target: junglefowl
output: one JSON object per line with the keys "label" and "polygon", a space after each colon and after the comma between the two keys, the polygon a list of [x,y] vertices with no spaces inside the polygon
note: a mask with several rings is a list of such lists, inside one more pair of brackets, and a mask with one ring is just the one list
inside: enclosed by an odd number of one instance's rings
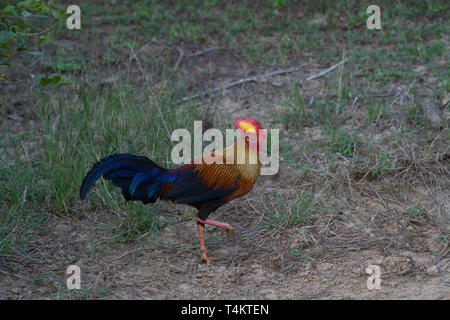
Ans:
{"label": "junglefowl", "polygon": [[[180,204],[186,204],[198,208],[197,219],[197,230],[202,251],[202,261],[209,261],[216,259],[208,257],[204,237],[204,228],[205,224],[223,228],[234,238],[234,228],[229,224],[208,219],[210,214],[223,205],[250,192],[260,174],[261,166],[259,154],[261,145],[267,139],[258,121],[247,117],[247,119],[237,118],[234,126],[243,133],[238,137],[234,143],[222,150],[206,154],[174,169],[166,169],[159,166],[147,157],[124,154],[115,154],[98,161],[85,177],[80,190],[80,199],[84,199],[92,186],[102,175],[105,180],[111,180],[114,185],[120,187],[123,195],[126,200],[142,201],[144,204],[153,203],[158,199],[171,201]],[[232,156],[226,156],[230,151]],[[214,163],[210,159],[215,159]],[[206,161],[209,157],[210,161]]]}

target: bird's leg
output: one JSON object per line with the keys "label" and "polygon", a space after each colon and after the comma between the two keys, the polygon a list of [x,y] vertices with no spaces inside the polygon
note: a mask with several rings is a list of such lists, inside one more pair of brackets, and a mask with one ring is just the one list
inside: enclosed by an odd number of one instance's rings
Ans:
{"label": "bird's leg", "polygon": [[202,221],[198,219],[197,224],[197,229],[200,242],[200,244],[202,251],[202,261],[209,262],[217,259],[210,257],[207,256],[206,248],[205,244],[204,235],[204,223],[199,221]]}
{"label": "bird's leg", "polygon": [[202,220],[198,217],[197,216],[197,221],[203,224],[207,224],[212,225],[218,227],[224,228],[226,231],[228,236],[234,241],[235,237],[234,228],[229,224],[209,219]]}
{"label": "bird's leg", "polygon": [[203,220],[197,217],[197,229],[200,242],[200,244],[202,251],[202,261],[209,262],[214,260],[218,260],[216,258],[208,257],[205,244],[204,233],[204,225],[207,224],[227,229],[226,230],[228,235],[234,240],[234,230],[232,226],[226,223],[219,222],[209,219],[207,219]]}

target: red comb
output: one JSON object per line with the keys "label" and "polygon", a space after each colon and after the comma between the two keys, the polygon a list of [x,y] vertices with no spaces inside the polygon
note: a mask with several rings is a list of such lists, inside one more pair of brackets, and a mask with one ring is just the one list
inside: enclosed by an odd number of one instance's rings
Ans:
{"label": "red comb", "polygon": [[242,117],[237,117],[234,123],[236,128],[240,129],[240,122],[243,121],[250,123],[254,126],[255,126],[256,130],[263,129],[263,128],[260,123],[256,120],[249,117],[245,118],[247,119],[240,118]]}

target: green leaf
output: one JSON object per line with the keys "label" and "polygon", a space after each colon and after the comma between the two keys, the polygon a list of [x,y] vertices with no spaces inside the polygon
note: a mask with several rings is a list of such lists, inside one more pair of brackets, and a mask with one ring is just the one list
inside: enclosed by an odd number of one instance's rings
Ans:
{"label": "green leaf", "polygon": [[27,51],[28,54],[37,56],[41,56],[44,54],[41,52],[31,51]]}
{"label": "green leaf", "polygon": [[33,2],[33,0],[23,0],[25,1],[21,1],[17,3],[17,7],[18,9],[29,8],[32,6]]}
{"label": "green leaf", "polygon": [[49,16],[42,14],[35,14],[34,17],[37,18],[48,19],[49,17]]}
{"label": "green leaf", "polygon": [[38,83],[42,86],[46,86],[50,84],[51,82],[50,78],[43,77],[40,79],[40,83]]}
{"label": "green leaf", "polygon": [[50,9],[42,0],[41,4],[38,9],[38,13],[47,13],[51,10]]}
{"label": "green leaf", "polygon": [[65,16],[65,11],[63,10],[55,10],[51,12],[53,17],[57,20],[61,19],[60,18]]}
{"label": "green leaf", "polygon": [[22,16],[26,18],[27,17],[31,16],[33,15],[29,12],[25,10],[24,9],[21,13]]}
{"label": "green leaf", "polygon": [[0,31],[0,44],[6,44],[15,38],[16,34],[12,32],[8,31]]}
{"label": "green leaf", "polygon": [[3,14],[6,15],[17,15],[17,13],[14,6],[10,5],[6,7],[3,10]]}
{"label": "green leaf", "polygon": [[62,76],[55,74],[46,77],[41,74],[39,74],[36,78],[36,83],[44,87],[52,84],[57,85],[63,85],[68,83],[72,81],[72,79],[68,78],[63,78]]}
{"label": "green leaf", "polygon": [[40,44],[42,44],[50,40],[51,38],[50,32],[49,34],[40,36],[38,42]]}
{"label": "green leaf", "polygon": [[61,82],[61,76],[57,75],[55,75],[51,78],[51,82],[55,84],[57,84]]}

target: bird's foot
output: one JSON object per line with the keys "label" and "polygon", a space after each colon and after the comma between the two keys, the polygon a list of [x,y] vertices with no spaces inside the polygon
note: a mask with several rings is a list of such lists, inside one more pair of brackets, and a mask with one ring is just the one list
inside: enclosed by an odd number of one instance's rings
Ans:
{"label": "bird's foot", "polygon": [[201,261],[205,263],[210,263],[216,261],[220,260],[219,259],[214,257],[208,257],[205,251],[202,255],[202,257]]}
{"label": "bird's foot", "polygon": [[228,238],[232,240],[234,243],[235,239],[235,232],[233,228],[227,229],[229,228],[225,229],[226,230],[226,234]]}

